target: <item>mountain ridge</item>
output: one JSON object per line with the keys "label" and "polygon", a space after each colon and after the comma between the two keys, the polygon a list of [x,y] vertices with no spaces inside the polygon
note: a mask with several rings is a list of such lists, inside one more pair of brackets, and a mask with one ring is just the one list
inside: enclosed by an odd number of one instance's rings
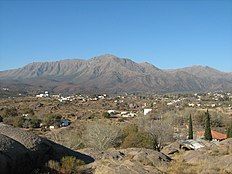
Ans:
{"label": "mountain ridge", "polygon": [[21,68],[10,70],[0,71],[0,80],[1,84],[0,87],[9,84],[13,83],[25,84],[25,89],[27,85],[33,86],[36,91],[44,89],[48,89],[54,92],[63,92],[72,93],[76,91],[96,93],[101,92],[109,92],[113,93],[122,92],[170,92],[193,91],[222,90],[229,90],[232,86],[232,74],[220,71],[207,66],[194,66],[171,70],[163,70],[147,62],[137,63],[130,59],[126,58],[122,58],[109,54],[104,54],[106,55],[97,56],[87,60],[79,59],[67,59],[58,61],[46,62],[35,62],[28,64]]}

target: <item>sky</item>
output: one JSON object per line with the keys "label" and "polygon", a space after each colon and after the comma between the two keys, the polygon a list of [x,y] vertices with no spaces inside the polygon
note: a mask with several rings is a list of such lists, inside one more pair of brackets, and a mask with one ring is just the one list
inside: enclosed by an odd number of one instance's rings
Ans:
{"label": "sky", "polygon": [[167,69],[178,68],[195,65],[209,66],[227,72],[232,72],[232,0],[155,0],[151,1],[139,0],[112,0],[106,1],[94,0],[90,1],[58,0],[32,0],[28,1],[12,0],[0,0],[0,71],[10,69],[21,67],[29,63],[41,61],[53,61],[72,58],[88,59],[92,57],[104,54],[113,54],[119,57],[129,58],[137,62],[148,62],[160,68]]}

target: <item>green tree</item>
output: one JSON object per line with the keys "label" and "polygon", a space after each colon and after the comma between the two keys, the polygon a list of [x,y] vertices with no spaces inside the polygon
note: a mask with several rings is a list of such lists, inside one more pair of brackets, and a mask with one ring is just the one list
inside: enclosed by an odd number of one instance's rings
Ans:
{"label": "green tree", "polygon": [[210,115],[207,109],[207,112],[205,114],[206,118],[205,123],[205,130],[204,135],[205,139],[211,141],[212,139],[211,129],[210,120]]}
{"label": "green tree", "polygon": [[232,138],[232,122],[231,122],[227,129],[227,138]]}
{"label": "green tree", "polygon": [[192,118],[190,113],[189,120],[189,132],[188,139],[193,139],[193,131]]}

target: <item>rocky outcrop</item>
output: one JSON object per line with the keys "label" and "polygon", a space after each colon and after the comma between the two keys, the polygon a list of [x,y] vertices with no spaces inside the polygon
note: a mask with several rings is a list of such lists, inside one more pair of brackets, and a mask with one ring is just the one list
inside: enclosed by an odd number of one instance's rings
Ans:
{"label": "rocky outcrop", "polygon": [[1,173],[13,173],[17,171],[19,173],[23,173],[23,172],[27,173],[31,171],[33,169],[31,163],[31,157],[29,154],[29,150],[24,146],[18,142],[2,134],[0,134],[0,169]]}
{"label": "rocky outcrop", "polygon": [[216,144],[211,143],[212,145],[193,151],[194,150],[188,151],[182,154],[182,157],[186,163],[191,165],[198,166],[198,167],[200,171],[198,172],[202,174],[215,173],[232,173],[232,140],[231,138],[222,141]]}
{"label": "rocky outcrop", "polygon": [[7,174],[24,173],[22,174],[30,173],[34,169],[38,168],[42,166],[51,159],[59,161],[63,156],[73,156],[85,162],[85,163],[89,163],[94,161],[94,159],[87,155],[77,152],[48,140],[40,137],[29,132],[7,125],[0,123],[0,168],[1,174]]}
{"label": "rocky outcrop", "polygon": [[96,161],[92,164],[92,168],[95,174],[136,174],[140,173],[149,174],[159,174],[163,173],[158,169],[161,164],[163,166],[168,165],[166,164],[172,160],[167,156],[160,152],[154,150],[141,148],[129,148],[127,149],[108,149],[107,151],[103,152],[95,151],[92,149],[83,149],[82,152],[96,157]]}

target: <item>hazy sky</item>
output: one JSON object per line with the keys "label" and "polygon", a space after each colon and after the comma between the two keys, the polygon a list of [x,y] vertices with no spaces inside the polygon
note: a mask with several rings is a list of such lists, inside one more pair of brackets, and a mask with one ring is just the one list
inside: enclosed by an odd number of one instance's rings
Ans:
{"label": "hazy sky", "polygon": [[69,58],[80,58],[87,59],[99,55],[109,53],[121,57],[130,58],[137,62],[147,61],[160,68],[175,68],[201,64],[210,66],[223,71],[232,71],[232,0],[198,0],[140,1],[123,0],[99,1],[50,0],[50,1],[41,0],[33,1],[18,1],[10,0],[8,1],[0,0],[0,70],[3,70],[20,67],[28,63],[35,61],[47,61],[64,59]]}

